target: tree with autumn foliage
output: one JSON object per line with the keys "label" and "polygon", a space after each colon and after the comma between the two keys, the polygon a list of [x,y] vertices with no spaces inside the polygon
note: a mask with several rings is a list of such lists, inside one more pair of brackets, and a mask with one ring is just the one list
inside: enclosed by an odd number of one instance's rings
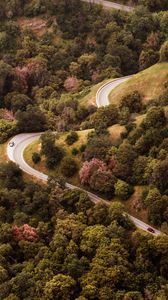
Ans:
{"label": "tree with autumn foliage", "polygon": [[82,184],[87,185],[89,185],[93,190],[98,191],[102,193],[104,193],[109,196],[112,196],[114,192],[114,185],[116,181],[116,178],[108,168],[107,166],[103,161],[96,158],[94,158],[90,161],[85,161],[79,173],[80,180]]}
{"label": "tree with autumn foliage", "polygon": [[13,234],[14,238],[18,241],[24,240],[25,241],[36,241],[38,238],[38,234],[36,229],[27,224],[25,224],[21,226],[20,227],[16,225],[13,226]]}
{"label": "tree with autumn foliage", "polygon": [[92,176],[94,172],[99,170],[100,171],[106,171],[107,169],[107,167],[103,161],[99,159],[95,158],[92,159],[92,160],[84,162],[82,167],[79,173],[80,180],[82,184],[88,184],[91,176]]}

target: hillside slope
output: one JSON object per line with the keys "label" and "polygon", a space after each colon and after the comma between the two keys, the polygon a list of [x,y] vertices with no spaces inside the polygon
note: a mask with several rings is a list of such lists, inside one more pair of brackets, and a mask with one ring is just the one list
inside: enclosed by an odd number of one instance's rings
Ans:
{"label": "hillside slope", "polygon": [[152,99],[157,97],[158,96],[163,92],[164,88],[164,84],[168,79],[168,63],[161,63],[153,66],[137,74],[127,81],[118,86],[110,92],[109,99],[110,103],[116,104],[119,103],[120,99],[127,94],[132,92],[133,91],[138,90],[141,94],[143,97],[143,102],[146,103]]}

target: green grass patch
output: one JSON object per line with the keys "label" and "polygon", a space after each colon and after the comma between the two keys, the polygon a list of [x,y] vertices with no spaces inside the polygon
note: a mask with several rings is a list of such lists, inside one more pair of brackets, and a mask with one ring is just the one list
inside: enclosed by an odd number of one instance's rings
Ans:
{"label": "green grass patch", "polygon": [[133,76],[132,78],[116,87],[116,88],[112,90],[109,96],[109,102],[118,105],[122,97],[136,90],[142,95],[142,100],[144,104],[148,103],[151,99],[155,98],[162,94],[164,90],[164,84],[168,79],[168,63],[161,63],[153,66]]}

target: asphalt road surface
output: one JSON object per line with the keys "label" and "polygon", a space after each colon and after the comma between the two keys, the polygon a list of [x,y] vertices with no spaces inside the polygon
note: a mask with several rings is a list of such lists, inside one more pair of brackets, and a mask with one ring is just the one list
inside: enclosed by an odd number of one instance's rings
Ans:
{"label": "asphalt road surface", "polygon": [[108,98],[111,91],[116,87],[122,83],[128,80],[128,79],[132,77],[132,75],[128,76],[127,76],[117,79],[115,79],[111,80],[102,86],[101,86],[97,92],[96,97],[96,103],[98,107],[109,105],[109,98]]}
{"label": "asphalt road surface", "polygon": [[124,5],[109,1],[97,0],[83,0],[81,1],[87,2],[93,4],[101,4],[104,8],[109,9],[113,9],[122,10],[128,12],[134,11],[133,10],[134,8],[130,6]]}
{"label": "asphalt road surface", "polygon": [[[26,147],[34,141],[39,139],[41,134],[42,133],[27,133],[25,134],[19,134],[12,138],[8,144],[7,149],[7,154],[9,159],[17,164],[24,172],[41,180],[46,181],[47,181],[48,177],[47,175],[36,170],[31,167],[25,162],[23,154]],[[96,102],[98,106],[101,106],[108,105],[108,95],[110,91],[123,82],[129,79],[130,77],[131,76],[127,76],[127,77],[116,79],[109,82],[101,87],[98,91],[96,97]],[[161,232],[153,228],[154,229],[154,233],[149,232],[148,229],[151,226],[134,217],[130,215],[128,215],[129,217],[137,227],[154,235],[157,235],[161,233]],[[87,192],[91,200],[95,203],[101,202],[102,201],[106,203],[107,204],[109,204],[109,202],[105,200],[102,199],[96,195],[92,193],[85,191],[86,192]],[[77,188],[79,188],[75,186],[68,183],[66,183],[66,186],[71,189]],[[11,147],[9,143],[12,143],[10,142],[14,142],[14,146]]]}

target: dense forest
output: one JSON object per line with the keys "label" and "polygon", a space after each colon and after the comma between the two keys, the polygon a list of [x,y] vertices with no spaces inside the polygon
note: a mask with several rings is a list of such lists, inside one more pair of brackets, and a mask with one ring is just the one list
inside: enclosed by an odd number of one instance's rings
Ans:
{"label": "dense forest", "polygon": [[166,0],[117,0],[116,2],[121,4],[133,6],[142,5],[146,6],[150,11],[152,11],[167,10],[168,8],[168,4]]}
{"label": "dense forest", "polygon": [[[77,0],[0,0],[0,144],[4,143],[12,136],[18,133],[47,131],[41,135],[39,150],[31,154],[35,169],[42,162],[50,175],[47,184],[36,183],[27,179],[17,165],[12,162],[0,163],[0,299],[13,300],[46,300],[50,299],[67,300],[168,300],[168,130],[168,80],[165,80],[162,93],[144,103],[142,95],[136,90],[123,96],[118,103],[99,108],[92,104],[86,105],[80,100],[91,91],[93,86],[106,80],[136,73],[157,63],[161,64],[168,61],[168,2],[157,0],[117,1],[126,4],[136,4],[135,9],[131,13],[115,10],[105,10],[100,6]],[[137,204],[145,210],[149,223],[161,229],[164,234],[155,237],[148,233],[138,230],[125,213],[125,204],[138,186],[142,191]],[[95,204],[90,200],[87,193],[79,189],[69,190],[64,183],[74,176],[81,187],[95,193],[109,201]],[[108,129],[117,124],[124,128],[118,143],[113,142]],[[86,141],[77,147],[73,146],[80,138],[80,132],[88,130]],[[71,150],[71,154],[59,144],[59,137],[66,132],[65,145]],[[59,176],[53,176],[56,167],[59,171]],[[141,123],[137,122],[137,117],[141,117]]]}
{"label": "dense forest", "polygon": [[156,300],[167,299],[168,291],[167,280],[168,236],[159,236],[154,238],[150,235],[136,231],[134,226],[123,212],[122,204],[115,202],[108,207],[102,203],[94,205],[85,193],[78,190],[71,191],[65,188],[63,182],[51,178],[47,186],[40,186],[36,184],[24,182],[20,170],[12,162],[0,167],[1,178],[0,209],[1,226],[0,231],[0,299],[66,299],[98,299],[131,300],[152,299]]}

